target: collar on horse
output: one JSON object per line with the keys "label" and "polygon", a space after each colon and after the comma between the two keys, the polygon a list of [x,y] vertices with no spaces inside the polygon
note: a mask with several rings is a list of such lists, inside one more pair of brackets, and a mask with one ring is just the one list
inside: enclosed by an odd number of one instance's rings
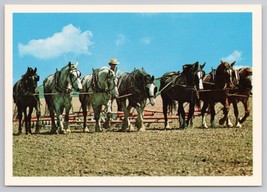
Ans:
{"label": "collar on horse", "polygon": [[[61,71],[57,71],[55,74],[55,90],[60,93],[69,92],[72,90],[65,87],[67,86],[63,84],[62,83],[60,80],[61,76]],[[69,70],[68,73],[69,75]]]}
{"label": "collar on horse", "polygon": [[[98,74],[100,70],[101,69],[95,69],[92,75],[92,81],[91,86],[93,90],[97,93],[108,93],[114,88],[110,89],[107,87],[103,87],[105,88],[100,87],[99,83]],[[108,75],[107,75],[104,81],[106,81],[108,79]]]}

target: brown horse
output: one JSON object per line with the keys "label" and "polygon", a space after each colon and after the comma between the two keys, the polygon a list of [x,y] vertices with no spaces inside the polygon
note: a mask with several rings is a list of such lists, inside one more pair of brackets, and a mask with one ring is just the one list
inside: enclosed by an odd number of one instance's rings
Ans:
{"label": "brown horse", "polygon": [[[30,133],[31,135],[31,117],[33,110],[34,107],[36,111],[37,120],[35,133],[38,133],[41,125],[40,124],[39,120],[40,114],[40,109],[39,92],[37,88],[37,82],[39,81],[39,77],[36,72],[38,71],[35,67],[34,71],[32,68],[28,67],[27,72],[21,77],[23,78],[16,82],[13,88],[13,98],[15,105],[16,103],[18,113],[19,121],[18,134],[22,134],[22,113],[24,113],[24,120],[25,124],[26,134]],[[29,108],[28,114],[27,112],[27,108]]]}
{"label": "brown horse", "polygon": [[149,74],[143,69],[136,69],[130,73],[124,73],[120,76],[118,84],[119,94],[122,96],[127,95],[124,97],[120,97],[117,101],[121,107],[124,113],[124,118],[121,131],[131,131],[131,124],[129,118],[130,112],[132,108],[135,108],[138,114],[138,116],[135,123],[137,127],[138,131],[145,131],[146,129],[143,120],[144,109],[148,100],[153,107],[155,104],[155,96],[157,89],[154,83],[154,76]]}
{"label": "brown horse", "polygon": [[[230,104],[232,103],[233,105],[235,117],[236,118],[235,125],[237,127],[242,127],[242,124],[247,118],[250,114],[250,109],[249,98],[252,94],[252,83],[251,79],[252,73],[252,69],[248,67],[244,67],[246,68],[235,69],[235,75],[234,84],[238,88],[234,90],[230,90],[229,102]],[[239,114],[238,108],[237,105],[240,101],[243,105],[245,110],[245,114],[242,118],[238,118]],[[227,122],[226,120],[227,126],[233,126],[228,118]]]}
{"label": "brown horse", "polygon": [[211,126],[212,128],[216,127],[215,122],[215,105],[218,101],[219,102],[223,104],[224,108],[223,112],[225,116],[221,119],[220,119],[219,123],[222,124],[226,121],[229,110],[229,100],[228,98],[229,90],[233,88],[234,87],[233,82],[233,65],[235,64],[235,60],[234,62],[230,64],[226,62],[221,61],[216,70],[217,71],[213,70],[204,78],[204,90],[200,92],[200,98],[203,102],[203,105],[201,113],[202,113],[202,127],[208,128],[208,127],[205,120],[205,115],[207,107],[209,106],[210,108],[211,120],[210,118]]}
{"label": "brown horse", "polygon": [[[197,103],[199,106],[199,99],[197,94],[197,90],[203,89],[203,79],[206,73],[202,70],[206,64],[200,65],[199,66],[199,62],[195,62],[197,63],[183,65],[183,72],[168,72],[163,75],[160,80],[160,85],[161,95],[163,103],[163,111],[165,123],[165,129],[169,127],[167,114],[168,110],[172,111],[175,107],[175,101],[178,101],[178,114],[179,118],[180,128],[186,128],[188,125],[194,113],[194,108]],[[184,102],[188,102],[190,107],[188,117],[185,121],[185,113],[183,105]]]}

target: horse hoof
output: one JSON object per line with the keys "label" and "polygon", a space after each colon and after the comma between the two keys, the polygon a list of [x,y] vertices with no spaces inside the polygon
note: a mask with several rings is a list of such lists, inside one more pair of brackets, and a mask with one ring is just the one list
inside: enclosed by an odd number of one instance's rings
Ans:
{"label": "horse hoof", "polygon": [[88,128],[89,127],[87,127],[83,129],[84,134],[85,133],[89,133],[90,132]]}
{"label": "horse hoof", "polygon": [[67,129],[65,132],[68,134],[71,133],[71,129]]}
{"label": "horse hoof", "polygon": [[145,132],[147,130],[145,128],[141,128],[137,131],[140,132]]}
{"label": "horse hoof", "polygon": [[239,121],[236,125],[237,128],[242,128],[242,124],[239,123]]}
{"label": "horse hoof", "polygon": [[102,132],[104,130],[100,129],[96,129],[95,132]]}
{"label": "horse hoof", "polygon": [[219,122],[220,125],[223,125],[225,121],[224,119],[220,119]]}
{"label": "horse hoof", "polygon": [[58,130],[54,128],[52,128],[50,132],[50,134],[58,134]]}
{"label": "horse hoof", "polygon": [[209,129],[208,128],[208,126],[204,124],[202,124],[201,128]]}
{"label": "horse hoof", "polygon": [[211,128],[216,128],[218,127],[214,124],[211,124]]}

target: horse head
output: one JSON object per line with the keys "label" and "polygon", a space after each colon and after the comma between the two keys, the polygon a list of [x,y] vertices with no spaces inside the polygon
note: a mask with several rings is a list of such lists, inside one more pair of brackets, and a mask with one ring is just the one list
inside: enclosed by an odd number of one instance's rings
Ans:
{"label": "horse head", "polygon": [[119,96],[118,85],[118,78],[113,70],[109,69],[107,76],[107,87],[111,94],[112,98],[117,98]]}
{"label": "horse head", "polygon": [[194,78],[194,86],[196,86],[196,88],[200,90],[204,89],[203,82],[203,80],[205,76],[205,71],[203,69],[205,66],[206,62],[205,61],[202,65],[198,64],[198,62],[195,64],[194,64],[191,70],[193,75],[194,75],[193,80]]}
{"label": "horse head", "polygon": [[110,69],[106,67],[102,67],[102,68],[95,70],[93,70],[93,75],[95,78],[95,88],[97,92],[105,92],[111,95],[112,98],[117,98],[119,94],[118,89],[118,78],[113,70]]}
{"label": "horse head", "polygon": [[195,62],[194,64],[184,64],[183,67],[183,72],[182,72],[185,76],[186,80],[186,84],[190,86],[196,86],[197,89],[203,89],[203,79],[205,75],[205,71],[203,69],[206,63],[206,62],[201,65],[200,66],[199,62]]}
{"label": "horse head", "polygon": [[243,88],[243,89],[247,89],[251,90],[252,88],[252,79],[251,81],[252,73],[252,69],[248,67],[243,67],[245,68],[235,69],[235,72],[236,76],[235,74],[236,82],[237,86]]}
{"label": "horse head", "polygon": [[[68,89],[72,89],[72,88],[76,91],[78,91],[82,89],[81,78],[80,79],[81,75],[81,72],[77,69],[78,63],[77,61],[75,64],[71,64],[71,62],[69,62],[67,66],[66,65],[65,70],[61,70],[61,73],[64,73],[65,71],[66,81],[68,82],[67,87],[68,85]],[[64,74],[61,75],[64,76]]]}
{"label": "horse head", "polygon": [[157,88],[154,83],[154,79],[155,79],[153,75],[151,76],[150,74],[146,73],[144,69],[143,68],[140,70],[136,70],[138,74],[137,75],[137,82],[141,83],[144,87],[144,92],[146,97],[149,98],[149,101],[152,106],[156,105],[155,104],[155,98],[157,90]]}
{"label": "horse head", "polygon": [[220,88],[233,88],[234,86],[233,79],[234,75],[234,71],[233,66],[234,65],[236,61],[235,61],[230,64],[227,62],[221,61],[221,62],[218,66],[216,70],[216,74],[215,81],[216,86]]}
{"label": "horse head", "polygon": [[28,67],[27,71],[22,77],[22,81],[24,84],[26,90],[30,90],[29,91],[34,93],[37,87],[37,83],[39,80],[39,75],[37,75],[37,68],[33,69],[30,67]]}
{"label": "horse head", "polygon": [[213,82],[215,82],[216,72],[216,68],[215,70],[212,66],[211,68],[211,72],[209,74],[211,78],[211,82],[215,83]]}

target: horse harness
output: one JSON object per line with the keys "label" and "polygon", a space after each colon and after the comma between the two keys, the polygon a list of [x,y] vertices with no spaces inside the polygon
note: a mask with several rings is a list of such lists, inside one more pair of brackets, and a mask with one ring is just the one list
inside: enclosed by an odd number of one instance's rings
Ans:
{"label": "horse harness", "polygon": [[[109,94],[116,86],[116,81],[114,81],[114,86],[112,88],[108,88],[108,86],[107,86],[103,88],[102,89],[99,85],[99,81],[98,74],[100,70],[101,69],[98,69],[94,70],[94,71],[92,75],[92,79],[91,86],[93,90],[97,93],[107,93]],[[109,79],[109,75],[108,74],[104,80],[105,81],[107,81]]]}
{"label": "horse harness", "polygon": [[[61,76],[61,71],[56,71],[55,75],[54,73],[55,79],[55,84],[54,86],[55,90],[59,92],[60,93],[65,93],[63,92],[70,93],[72,90],[67,87],[66,89],[67,84],[65,85],[64,86],[60,80]],[[76,69],[71,68],[69,69],[68,70],[67,76],[71,75],[71,73],[69,72],[73,71],[77,73],[75,77],[76,77],[74,81],[73,82],[71,77],[70,79],[71,83],[71,88],[72,88],[75,81],[77,81],[77,80],[81,75],[80,71]]]}

